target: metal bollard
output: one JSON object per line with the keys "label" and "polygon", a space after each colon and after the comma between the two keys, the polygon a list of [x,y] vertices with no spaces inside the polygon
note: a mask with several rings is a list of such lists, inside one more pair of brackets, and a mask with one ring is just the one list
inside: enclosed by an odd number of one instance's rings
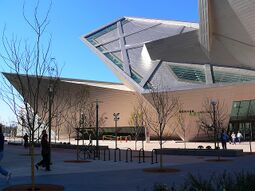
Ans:
{"label": "metal bollard", "polygon": [[121,150],[118,148],[114,149],[114,162],[118,161],[116,159],[117,149],[119,151],[119,161],[121,161]]}
{"label": "metal bollard", "polygon": [[157,150],[155,149],[153,149],[151,153],[151,164],[154,164],[154,152],[155,154],[155,159],[156,159],[155,163],[158,163],[157,158]]}
{"label": "metal bollard", "polygon": [[142,147],[139,151],[139,163],[141,163],[141,154],[142,152],[143,162],[145,162],[145,156],[144,149]]}
{"label": "metal bollard", "polygon": [[111,149],[108,148],[104,149],[104,161],[106,161],[106,149],[108,152],[108,160],[110,160],[110,150]]}
{"label": "metal bollard", "polygon": [[130,162],[134,161],[132,159],[132,151],[129,147],[126,151],[126,162],[128,162],[128,152],[130,152]]}

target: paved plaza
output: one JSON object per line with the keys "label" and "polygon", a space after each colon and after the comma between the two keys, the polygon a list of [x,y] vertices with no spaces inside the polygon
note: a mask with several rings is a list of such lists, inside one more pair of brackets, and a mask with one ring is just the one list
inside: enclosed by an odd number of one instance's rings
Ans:
{"label": "paved plaza", "polygon": [[[170,185],[174,184],[177,185],[183,182],[189,173],[204,177],[208,177],[213,173],[218,173],[226,171],[232,172],[243,171],[255,171],[254,163],[255,161],[255,155],[246,155],[239,157],[229,158],[232,160],[225,162],[208,162],[207,159],[215,159],[215,157],[181,156],[172,156],[170,155],[164,156],[164,166],[180,169],[180,172],[174,173],[150,173],[142,171],[145,168],[156,167],[160,164],[151,164],[151,158],[145,158],[145,163],[138,163],[138,158],[133,156],[134,162],[126,162],[123,156],[122,161],[114,162],[112,157],[110,161],[96,160],[89,160],[92,162],[82,163],[66,163],[65,160],[76,160],[76,151],[68,149],[52,149],[52,171],[48,172],[41,169],[36,172],[36,182],[39,183],[64,185],[66,191],[77,191],[81,190],[96,191],[113,191],[117,190],[128,191],[152,191],[155,183],[162,183]],[[11,181],[8,185],[4,177],[0,177],[0,189],[7,187],[9,185],[23,184],[30,183],[30,157],[26,155],[28,151],[23,146],[5,145],[5,155],[1,165],[13,173]],[[118,147],[124,149],[134,147],[134,142],[118,142]],[[147,151],[158,146],[158,142],[152,142],[143,144]],[[249,144],[245,142],[237,145],[228,145],[229,148],[244,148],[249,149]],[[166,143],[164,147],[183,147],[183,143],[176,143],[172,141]],[[109,145],[109,147],[114,147],[114,141],[100,141],[100,145]],[[205,146],[212,143],[188,143],[187,147],[191,148],[201,144]],[[40,161],[40,148],[36,148],[36,161]],[[138,147],[140,148],[141,144],[139,142]]]}

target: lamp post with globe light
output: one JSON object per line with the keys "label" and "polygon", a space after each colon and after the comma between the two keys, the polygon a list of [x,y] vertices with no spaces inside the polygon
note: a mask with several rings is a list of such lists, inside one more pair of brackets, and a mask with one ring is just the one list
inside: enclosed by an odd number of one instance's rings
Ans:
{"label": "lamp post with globe light", "polygon": [[53,86],[50,82],[48,89],[49,105],[49,115],[48,119],[49,135],[49,160],[51,163],[51,133],[52,117],[52,113],[51,109],[52,110],[53,94]]}
{"label": "lamp post with globe light", "polygon": [[120,113],[113,113],[115,124],[115,149],[117,149],[117,122],[120,118],[119,117]]}

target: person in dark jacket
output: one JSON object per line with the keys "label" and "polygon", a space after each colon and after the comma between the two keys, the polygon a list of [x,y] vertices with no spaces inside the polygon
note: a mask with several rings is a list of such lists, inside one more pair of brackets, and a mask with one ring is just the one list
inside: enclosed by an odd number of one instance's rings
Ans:
{"label": "person in dark jacket", "polygon": [[[4,136],[2,132],[2,124],[0,124],[0,161],[1,161],[4,155]],[[9,181],[11,177],[11,172],[9,172],[0,166],[0,173],[6,177],[7,182],[9,182]]]}
{"label": "person in dark jacket", "polygon": [[50,149],[48,140],[48,136],[45,129],[44,131],[43,129],[42,133],[41,144],[41,154],[43,159],[35,165],[35,166],[38,171],[39,167],[40,166],[45,167],[46,171],[50,171]]}
{"label": "person in dark jacket", "polygon": [[225,149],[227,149],[227,142],[229,138],[229,137],[225,131],[226,130],[222,130],[221,137],[222,148]]}
{"label": "person in dark jacket", "polygon": [[24,143],[24,147],[27,148],[28,146],[28,139],[29,137],[27,133],[25,133],[25,135],[23,137]]}

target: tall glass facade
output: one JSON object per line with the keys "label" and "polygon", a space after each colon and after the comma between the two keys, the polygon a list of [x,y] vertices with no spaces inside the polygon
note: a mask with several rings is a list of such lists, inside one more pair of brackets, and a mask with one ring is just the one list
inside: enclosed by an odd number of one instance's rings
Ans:
{"label": "tall glass facade", "polygon": [[249,139],[255,140],[255,100],[243,100],[241,101],[234,101],[232,105],[232,111],[231,109],[229,128],[229,132],[235,132],[240,131],[244,137],[244,140],[251,140]]}
{"label": "tall glass facade", "polygon": [[232,108],[230,118],[231,121],[242,121],[242,120],[246,121],[253,120],[255,121],[255,100],[244,100],[240,101],[234,101],[232,105]]}

